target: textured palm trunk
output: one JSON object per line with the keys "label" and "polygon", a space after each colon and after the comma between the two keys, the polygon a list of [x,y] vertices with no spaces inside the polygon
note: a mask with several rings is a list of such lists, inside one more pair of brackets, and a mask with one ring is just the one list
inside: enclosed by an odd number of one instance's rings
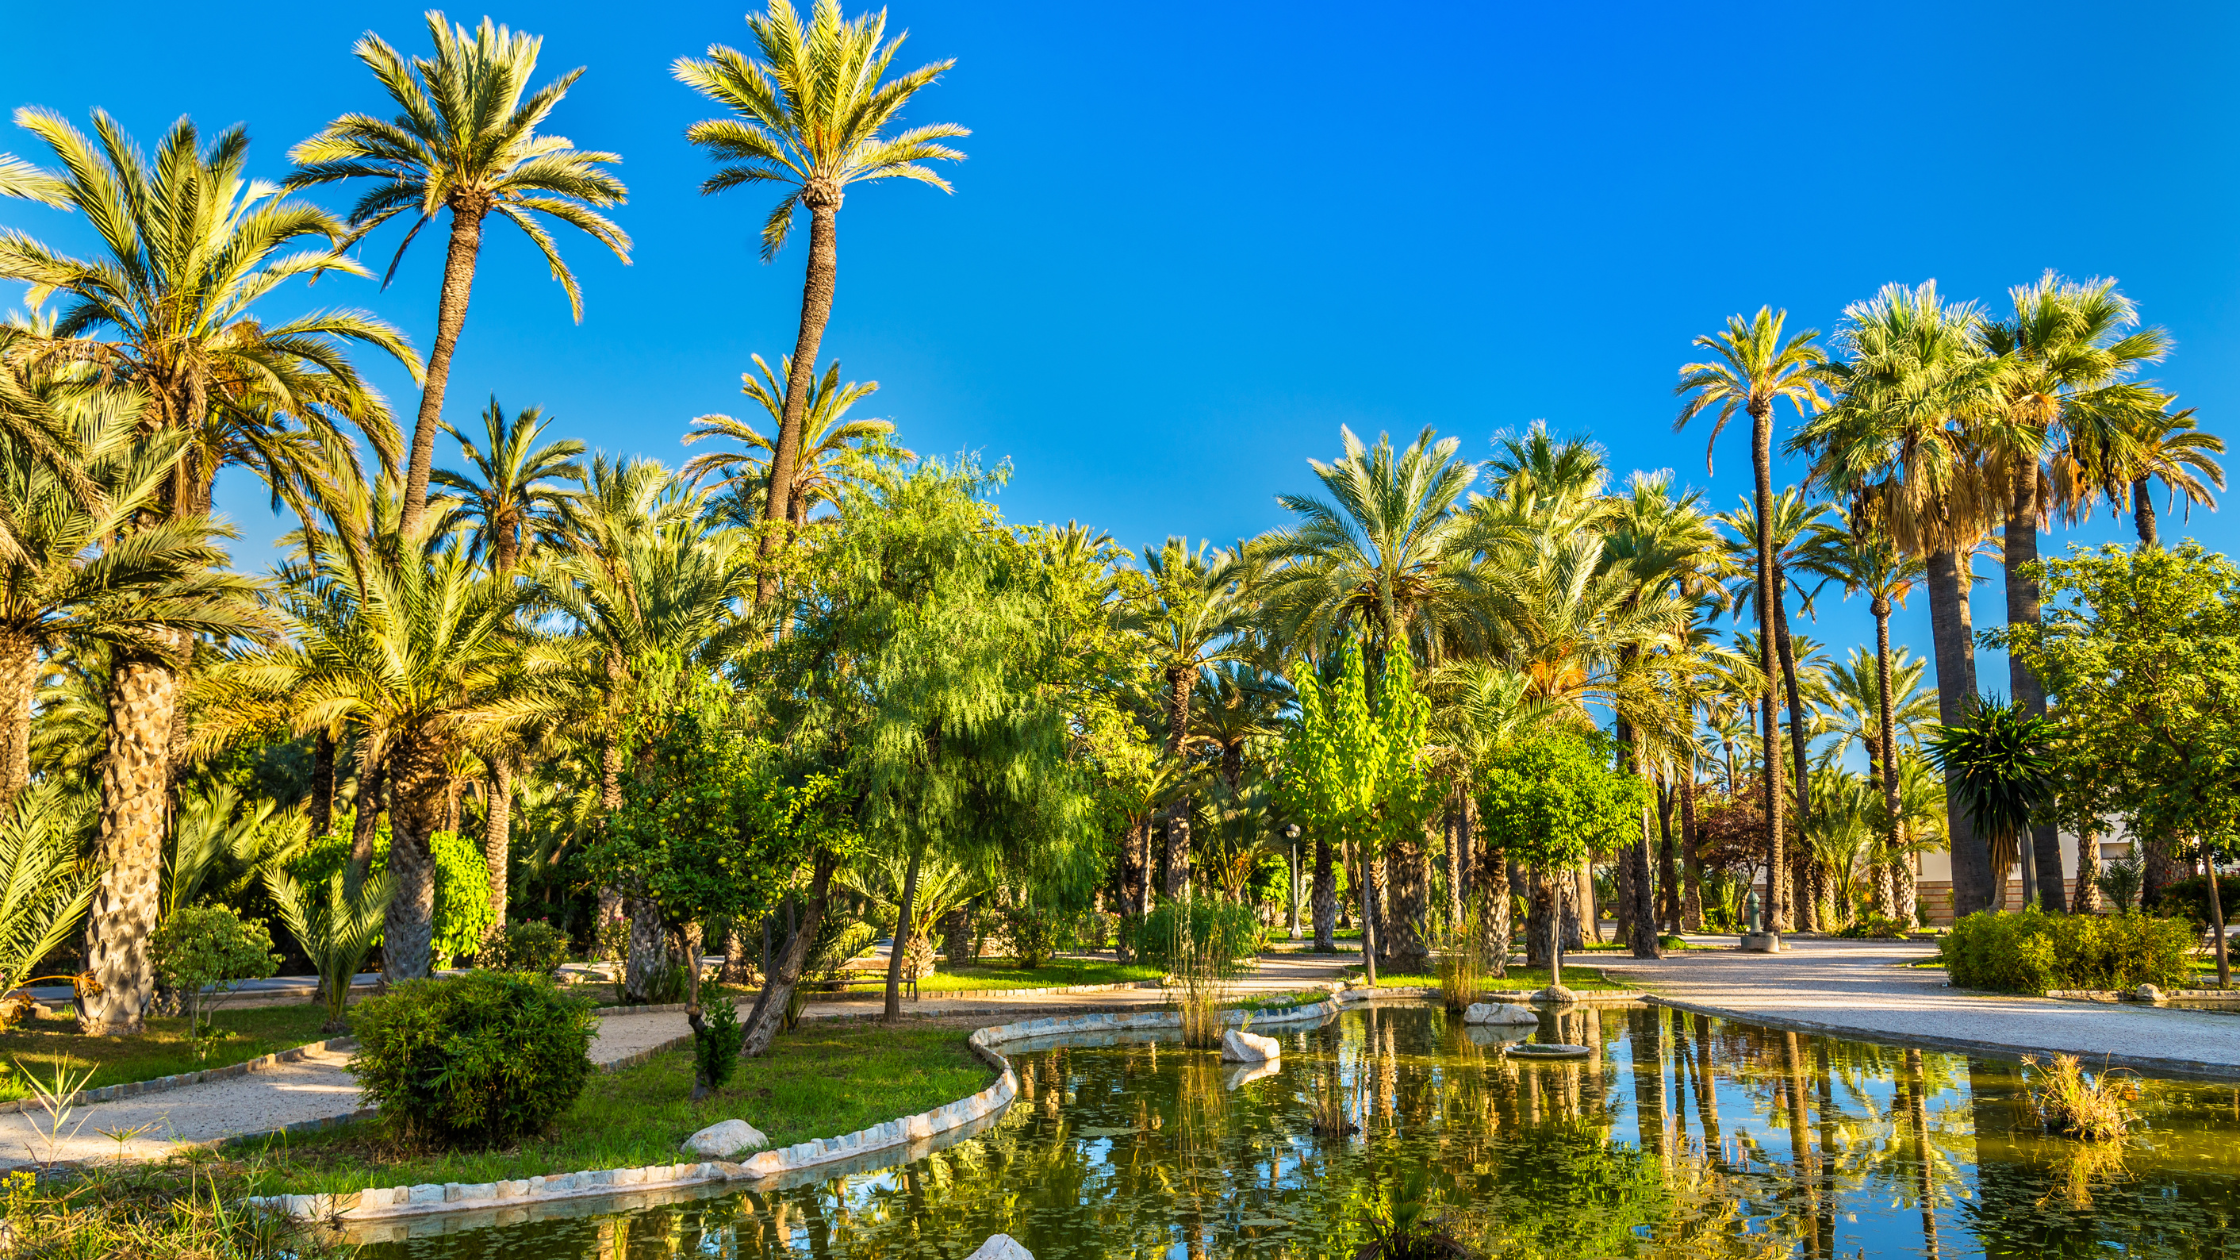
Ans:
{"label": "textured palm trunk", "polygon": [[1693,753],[1688,753],[1686,779],[1680,789],[1680,804],[1683,862],[1685,884],[1681,914],[1682,931],[1699,932],[1703,930],[1702,900],[1702,864],[1698,841],[1697,819],[1695,806],[1696,778]]}
{"label": "textured palm trunk", "polygon": [[1379,937],[1384,952],[1379,964],[1396,973],[1421,974],[1430,968],[1429,952],[1423,931],[1429,903],[1430,859],[1424,835],[1412,834],[1398,841],[1391,856],[1391,912]]}
{"label": "textured palm trunk", "polygon": [[944,938],[943,952],[952,969],[976,961],[971,922],[972,913],[969,904],[951,911],[943,918]]}
{"label": "textured palm trunk", "polygon": [[378,752],[370,738],[361,743],[359,784],[354,815],[351,852],[346,869],[346,885],[353,892],[362,885],[370,870],[378,837],[379,820],[383,811],[388,775],[388,759]]}
{"label": "textured palm trunk", "polygon": [[[835,299],[837,268],[836,215],[842,201],[838,191],[815,187],[805,191],[804,203],[810,211],[810,244],[796,344],[790,363],[779,429],[773,446],[764,516],[765,522],[790,522],[795,467],[799,461],[803,429],[821,343]],[[777,529],[765,530],[759,544],[759,554],[766,559],[780,542]],[[758,581],[758,603],[768,603],[775,585],[767,568]]]}
{"label": "textured palm trunk", "polygon": [[[1196,670],[1170,666],[1165,671],[1168,693],[1169,730],[1165,752],[1178,768],[1182,765],[1187,746],[1192,690],[1196,680]],[[1190,887],[1189,818],[1192,803],[1187,795],[1170,805],[1167,843],[1166,894],[1171,897],[1187,895]]]}
{"label": "textured palm trunk", "polygon": [[752,982],[755,975],[744,919],[734,915],[730,920],[724,935],[724,964],[721,978],[727,984],[743,986]]}
{"label": "textured palm trunk", "polygon": [[330,734],[323,730],[315,737],[309,808],[309,834],[316,839],[331,832],[337,768],[336,758],[337,744]]}
{"label": "textured palm trunk", "polygon": [[430,350],[408,464],[400,528],[408,537],[419,527],[425,512],[436,433],[440,427],[451,362],[465,319],[475,273],[485,207],[456,204],[452,206],[451,230],[439,302],[436,335]]}
{"label": "textured palm trunk", "polygon": [[[1786,605],[1786,570],[1777,564],[1774,571],[1776,648],[1782,669],[1781,678],[1789,715],[1789,741],[1793,787],[1799,828],[1810,818],[1808,722],[1802,700]],[[1817,898],[1809,895],[1798,899],[1794,920],[1803,931],[1820,930]],[[1798,848],[1806,847],[1800,834]]]}
{"label": "textured palm trunk", "polygon": [[1323,954],[1334,952],[1334,935],[1338,906],[1332,847],[1326,838],[1318,836],[1314,842],[1315,861],[1311,900],[1311,907],[1315,952]]}
{"label": "textured palm trunk", "polygon": [[1583,950],[1590,939],[1597,944],[1603,943],[1600,924],[1600,912],[1593,880],[1593,861],[1591,857],[1581,861],[1571,872],[1570,885],[1564,898],[1564,921],[1563,948],[1568,951]]}
{"label": "textured palm trunk", "polygon": [[1756,603],[1759,625],[1760,662],[1765,678],[1764,705],[1768,719],[1761,734],[1766,799],[1768,888],[1769,903],[1766,921],[1777,929],[1784,923],[1786,906],[1773,873],[1785,870],[1784,836],[1780,805],[1784,788],[1777,724],[1771,720],[1775,688],[1781,675],[1776,655],[1776,610],[1777,604],[1771,524],[1774,507],[1771,468],[1772,421],[1769,402],[1751,405],[1756,531]]}
{"label": "textured palm trunk", "polygon": [[2191,876],[2190,863],[2177,858],[2166,843],[2140,844],[2145,856],[2140,907],[2150,913],[2170,886]]}
{"label": "textured palm trunk", "polygon": [[[1899,820],[1901,801],[1894,727],[1893,658],[1890,636],[1891,602],[1886,595],[1875,595],[1869,603],[1876,624],[1877,710],[1876,744],[1881,777],[1880,784],[1886,815],[1885,841],[1892,865],[1903,865],[1903,859],[1897,856],[1900,847]],[[1898,891],[1892,879],[1893,897]]]}
{"label": "textured palm trunk", "polygon": [[645,897],[625,897],[624,907],[629,919],[629,935],[622,997],[625,1002],[642,1004],[651,1001],[654,982],[668,965],[667,924],[656,903]]}
{"label": "textured palm trunk", "polygon": [[10,811],[17,796],[28,786],[30,773],[29,742],[39,661],[35,643],[27,636],[15,633],[0,634],[0,815]]}
{"label": "textured palm trunk", "polygon": [[1674,785],[1664,784],[1658,794],[1659,832],[1660,839],[1658,875],[1658,912],[1660,921],[1668,932],[1677,933],[1680,929],[1679,881],[1674,824],[1677,790]]}
{"label": "textured palm trunk", "polygon": [[2103,906],[2103,900],[2098,885],[2100,875],[2099,844],[2095,833],[2080,828],[2077,843],[2078,860],[2075,893],[2071,901],[2071,909],[2077,914],[2098,914]]}
{"label": "textured palm trunk", "polygon": [[384,920],[384,975],[391,981],[423,978],[431,974],[435,902],[435,870],[430,846],[432,834],[441,828],[445,789],[444,757],[426,738],[407,731],[389,759],[392,791],[391,838],[387,869],[396,886]]}
{"label": "textured palm trunk", "polygon": [[1464,814],[1461,802],[1465,799],[1457,787],[1450,794],[1447,807],[1442,816],[1447,902],[1446,922],[1451,930],[1462,925],[1465,894],[1466,849]]}
{"label": "textured palm trunk", "polygon": [[2133,481],[2131,486],[2134,523],[2140,548],[2159,548],[2159,542],[2156,513],[2151,500],[2149,480],[2142,477]]}
{"label": "textured palm trunk", "polygon": [[157,920],[163,840],[169,808],[171,718],[177,702],[178,678],[169,667],[152,661],[124,660],[114,669],[110,683],[106,753],[102,766],[102,812],[95,856],[101,872],[84,930],[86,967],[98,989],[79,999],[79,1032],[110,1036],[142,1033],[146,1010],[154,995],[154,976],[147,942]]}
{"label": "textured palm trunk", "polygon": [[[1791,930],[1793,925],[1786,908],[1793,905],[1789,867],[1785,864],[1769,864],[1767,871],[1767,901],[1763,921],[1767,931]],[[1780,765],[1774,765],[1772,775],[1761,776],[1765,799],[1762,803],[1768,810],[1768,848],[1770,852],[1781,821],[1776,815],[1786,813],[1787,806],[1782,794],[1772,788],[1770,781],[1780,773]],[[1759,699],[1758,718],[1761,731],[1777,731],[1775,705],[1770,692]],[[1775,907],[1784,907],[1782,914],[1775,914]]]}
{"label": "textured palm trunk", "polygon": [[1164,893],[1171,898],[1188,897],[1191,885],[1190,827],[1187,802],[1177,802],[1172,808],[1166,824]]}
{"label": "textured palm trunk", "polygon": [[[2017,473],[2006,517],[2002,546],[2007,624],[2010,630],[2024,626],[2035,628],[2041,624],[2041,599],[2039,582],[2024,569],[2038,560],[2037,468],[2034,461]],[[2057,829],[2051,822],[2031,826],[2026,842],[2031,845],[2037,879],[2037,894],[2041,907],[2051,914],[2066,912],[2065,881]],[[2043,718],[2047,711],[2042,684],[2018,653],[2008,652],[2011,695],[2027,715]]]}
{"label": "textured palm trunk", "polygon": [[[1962,557],[1950,549],[1932,551],[1927,558],[1928,584],[1940,721],[1947,726],[1965,721],[1973,707],[1975,692],[1973,646],[1967,611],[1967,584],[1963,578]],[[1992,908],[1992,872],[1987,847],[1974,831],[1971,819],[1957,787],[1948,784],[1946,791],[1947,832],[1951,855],[1953,907],[1956,917]]]}
{"label": "textured palm trunk", "polygon": [[912,848],[906,872],[903,891],[898,911],[898,922],[892,938],[883,1015],[885,1022],[897,1022],[902,1018],[899,993],[906,954],[912,942],[917,889],[923,852],[923,846]]}
{"label": "textured palm trunk", "polygon": [[1526,928],[1526,963],[1528,967],[1540,968],[1549,967],[1562,931],[1562,899],[1558,895],[1558,881],[1570,879],[1570,871],[1551,872],[1542,864],[1534,864],[1530,870]]}
{"label": "textured palm trunk", "polygon": [[492,760],[484,850],[490,888],[489,901],[492,914],[491,934],[504,934],[509,903],[510,823],[513,767],[511,754],[502,754]]}
{"label": "textured palm trunk", "polygon": [[751,1058],[765,1053],[786,1020],[794,991],[799,981],[828,902],[832,877],[838,860],[829,852],[819,852],[815,858],[807,903],[797,929],[790,933],[786,947],[770,969],[745,1025],[742,1055]]}

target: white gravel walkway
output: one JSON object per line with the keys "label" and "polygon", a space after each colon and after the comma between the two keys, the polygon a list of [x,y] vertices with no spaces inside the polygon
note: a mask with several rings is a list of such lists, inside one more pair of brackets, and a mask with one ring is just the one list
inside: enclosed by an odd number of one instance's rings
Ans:
{"label": "white gravel walkway", "polygon": [[1960,992],[1945,987],[1945,972],[1901,965],[1935,954],[1933,947],[1915,943],[1789,939],[1780,955],[1745,953],[1717,946],[1732,939],[1698,938],[1704,947],[1675,952],[1656,962],[1603,953],[1592,964],[1681,1006],[1809,1029],[1960,1050],[2010,1054],[2062,1052],[2150,1071],[2240,1078],[2240,1015],[2179,1009]]}

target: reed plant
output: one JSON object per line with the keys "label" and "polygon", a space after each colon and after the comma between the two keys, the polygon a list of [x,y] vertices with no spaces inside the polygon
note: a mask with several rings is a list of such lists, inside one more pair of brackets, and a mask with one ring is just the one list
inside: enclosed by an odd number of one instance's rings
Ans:
{"label": "reed plant", "polygon": [[1431,934],[1437,955],[1436,970],[1444,1003],[1449,1011],[1460,1012],[1479,1000],[1485,987],[1488,940],[1480,904],[1482,894],[1474,892],[1457,922],[1434,924]]}
{"label": "reed plant", "polygon": [[2023,1057],[2025,1090],[2044,1129],[2092,1142],[2121,1140],[2139,1116],[2132,1103],[2140,1094],[2139,1078],[2130,1074],[2107,1070],[2087,1075],[2076,1056],[2057,1054],[2043,1067],[2035,1057]]}
{"label": "reed plant", "polygon": [[1189,895],[1164,901],[1146,918],[1137,942],[1144,961],[1163,967],[1169,978],[1186,1046],[1203,1049],[1221,1045],[1224,1011],[1232,996],[1234,981],[1258,944],[1258,927],[1250,907],[1215,898]]}

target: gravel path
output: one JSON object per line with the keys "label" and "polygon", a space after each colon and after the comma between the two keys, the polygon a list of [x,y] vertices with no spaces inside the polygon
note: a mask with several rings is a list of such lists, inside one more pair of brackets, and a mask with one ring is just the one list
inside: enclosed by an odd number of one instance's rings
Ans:
{"label": "gravel path", "polygon": [[1716,947],[1732,938],[1701,938],[1701,946],[1651,962],[1603,954],[1594,964],[1659,996],[1692,1008],[1805,1028],[1961,1050],[2011,1054],[2062,1052],[2143,1070],[2240,1078],[2240,1016],[2179,1009],[1974,993],[1946,988],[1944,971],[1902,966],[1936,952],[1918,943],[1789,939],[1782,954],[1765,955]]}
{"label": "gravel path", "polygon": [[[329,1052],[236,1077],[135,1098],[77,1108],[65,1119],[58,1141],[50,1145],[42,1135],[49,1121],[42,1111],[0,1116],[0,1170],[48,1160],[126,1157],[151,1160],[173,1154],[178,1147],[350,1115],[358,1109],[357,1083],[346,1067],[347,1053]],[[1079,994],[1033,994],[1014,996],[990,992],[904,1003],[906,1017],[989,1016],[994,1023],[1028,1012],[1055,1013],[1162,1005],[1167,996],[1156,988]],[[595,1063],[608,1064],[686,1036],[690,1026],[681,1010],[649,1014],[603,1015],[589,1056]],[[1272,954],[1239,987],[1255,992],[1279,992],[1309,987],[1337,978],[1344,959]],[[882,1010],[880,997],[811,1002],[804,1015],[812,1019],[869,1017]],[[121,1145],[103,1132],[123,1133],[141,1129]]]}

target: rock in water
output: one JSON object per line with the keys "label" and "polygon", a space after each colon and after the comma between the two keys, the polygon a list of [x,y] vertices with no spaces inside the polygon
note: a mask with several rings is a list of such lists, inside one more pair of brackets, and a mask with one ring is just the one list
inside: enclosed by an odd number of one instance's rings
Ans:
{"label": "rock in water", "polygon": [[1223,1039],[1222,1059],[1226,1062],[1256,1063],[1277,1060],[1281,1054],[1281,1045],[1272,1038],[1231,1029],[1225,1033]]}
{"label": "rock in water", "polygon": [[686,1152],[699,1155],[705,1158],[728,1159],[735,1155],[766,1146],[768,1141],[765,1135],[744,1120],[728,1119],[700,1130],[687,1139],[681,1148]]}
{"label": "rock in water", "polygon": [[2160,1001],[2163,995],[2159,987],[2151,983],[2146,983],[2138,986],[2134,991],[2133,995],[2136,1000],[2150,1002]]}
{"label": "rock in water", "polygon": [[1509,1003],[1476,1003],[1468,1007],[1464,1014],[1464,1024],[1471,1025],[1538,1024],[1538,1014],[1528,1007]]}
{"label": "rock in water", "polygon": [[966,1260],[1033,1260],[1032,1254],[1018,1242],[1006,1234],[998,1233],[987,1240]]}

